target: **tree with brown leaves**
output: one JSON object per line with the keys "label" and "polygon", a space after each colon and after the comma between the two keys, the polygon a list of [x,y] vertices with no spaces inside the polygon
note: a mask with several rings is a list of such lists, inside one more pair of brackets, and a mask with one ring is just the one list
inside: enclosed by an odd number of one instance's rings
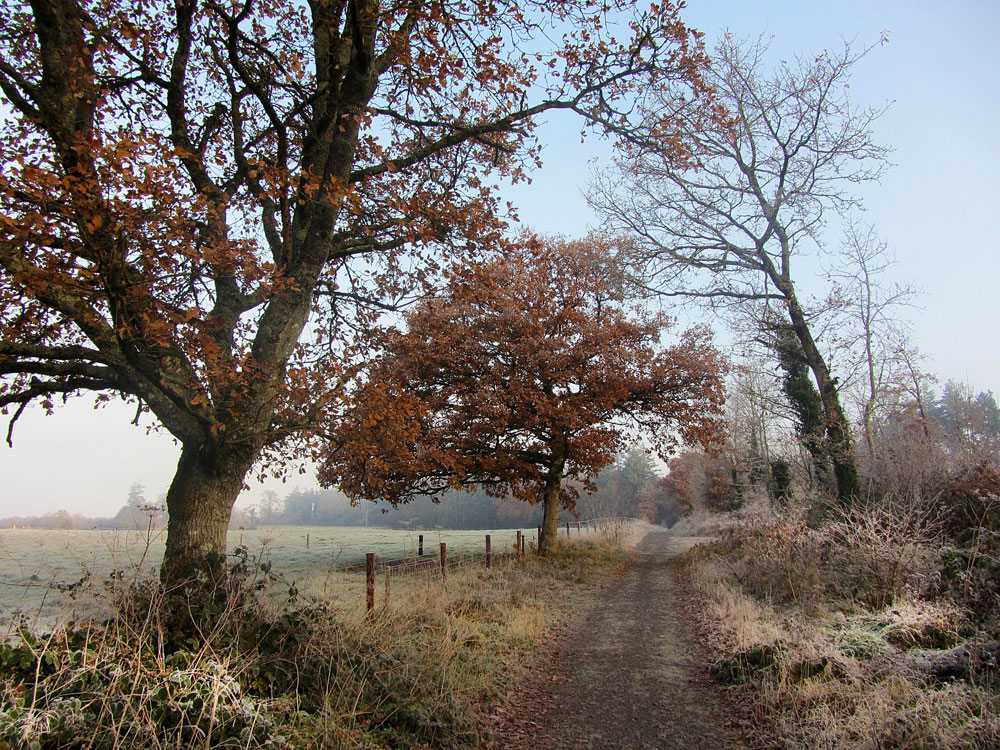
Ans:
{"label": "tree with brown leaves", "polygon": [[607,241],[592,237],[580,242],[542,242],[530,239],[489,262],[456,267],[443,294],[420,304],[406,316],[407,331],[389,334],[384,354],[373,363],[368,380],[353,395],[352,406],[338,426],[336,448],[321,469],[321,481],[337,485],[353,499],[382,499],[395,503],[465,485],[480,485],[496,496],[512,495],[545,506],[540,552],[548,552],[556,541],[559,505],[572,508],[577,493],[567,479],[588,481],[643,433],[663,457],[681,440],[708,445],[717,436],[725,367],[706,330],[697,327],[682,334],[677,344],[662,349],[659,337],[670,326],[667,318],[628,307],[621,274],[608,262],[613,253]]}
{"label": "tree with brown leaves", "polygon": [[231,509],[249,471],[280,471],[291,449],[300,457],[315,449],[316,426],[325,422],[351,372],[352,335],[428,279],[443,255],[496,246],[504,229],[492,187],[497,177],[518,179],[538,155],[531,133],[536,117],[549,109],[572,109],[598,131],[641,141],[648,123],[632,123],[634,91],[668,79],[697,94],[704,53],[670,1],[636,10],[631,2],[482,0],[149,0],[29,0],[0,8],[0,406],[13,409],[12,424],[32,401],[52,411],[58,399],[91,392],[99,402],[122,396],[178,440],[182,454],[167,496],[169,527],[161,577],[176,582],[203,568],[218,574]]}

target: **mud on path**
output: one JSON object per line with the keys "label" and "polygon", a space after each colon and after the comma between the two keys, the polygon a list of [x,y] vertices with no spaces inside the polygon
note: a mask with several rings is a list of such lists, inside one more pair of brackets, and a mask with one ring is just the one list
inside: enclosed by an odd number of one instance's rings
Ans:
{"label": "mud on path", "polygon": [[604,592],[580,629],[569,638],[548,680],[546,694],[529,709],[533,731],[518,737],[509,735],[492,747],[573,748],[636,750],[648,748],[702,750],[744,747],[729,725],[730,710],[723,701],[720,689],[709,677],[701,650],[694,644],[670,560],[701,540],[660,531],[648,534],[637,547],[639,558],[618,584]]}

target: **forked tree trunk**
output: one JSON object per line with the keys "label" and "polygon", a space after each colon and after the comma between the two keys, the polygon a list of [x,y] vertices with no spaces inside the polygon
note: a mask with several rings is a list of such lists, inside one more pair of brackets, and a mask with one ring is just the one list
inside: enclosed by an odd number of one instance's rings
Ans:
{"label": "forked tree trunk", "polygon": [[224,575],[227,532],[233,506],[243,486],[244,477],[252,465],[256,454],[245,450],[212,450],[205,446],[184,446],[177,469],[167,494],[168,524],[166,547],[160,571],[161,580],[168,586],[207,577],[206,583],[217,581]]}

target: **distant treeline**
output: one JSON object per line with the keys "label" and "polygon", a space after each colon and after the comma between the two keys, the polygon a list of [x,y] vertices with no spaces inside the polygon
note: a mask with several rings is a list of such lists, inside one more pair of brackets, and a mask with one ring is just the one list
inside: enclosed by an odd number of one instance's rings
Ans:
{"label": "distant treeline", "polygon": [[143,485],[136,483],[131,486],[126,502],[113,517],[92,517],[79,514],[71,514],[64,510],[38,516],[16,516],[0,520],[0,528],[26,528],[71,530],[76,529],[102,529],[135,530],[158,529],[165,526],[166,520],[163,497],[156,503],[151,503],[145,498]]}
{"label": "distant treeline", "polygon": [[66,530],[77,529],[107,528],[111,519],[107,518],[90,517],[78,514],[71,514],[64,510],[40,516],[15,516],[0,520],[0,528],[21,528],[62,529]]}
{"label": "distant treeline", "polygon": [[[483,490],[449,492],[436,499],[422,498],[396,508],[379,503],[363,502],[353,506],[343,494],[335,490],[295,489],[282,498],[272,491],[265,492],[255,504],[238,506],[232,514],[232,528],[253,528],[261,526],[299,525],[374,526],[397,528],[428,528],[466,529],[532,527],[541,523],[541,507],[515,498],[491,498]],[[577,516],[566,512],[565,519],[642,515],[670,524],[685,510],[672,500],[653,462],[644,452],[636,449],[597,476],[593,493],[582,487],[575,509]],[[161,529],[167,524],[163,499],[154,503],[147,501],[142,484],[133,484],[124,506],[112,517],[92,517],[60,511],[42,516],[21,516],[0,520],[0,528],[81,529]],[[658,513],[649,513],[651,502],[657,506]]]}
{"label": "distant treeline", "polygon": [[[381,503],[362,502],[352,506],[346,497],[336,490],[296,489],[282,499],[268,491],[255,505],[236,508],[231,523],[234,527],[250,528],[260,525],[303,525],[378,526],[396,528],[422,528],[475,529],[532,527],[541,523],[542,507],[514,498],[492,498],[481,489],[471,492],[453,491],[436,498],[420,498],[395,508]],[[643,498],[648,498],[661,483],[652,460],[642,451],[636,450],[622,457],[619,462],[605,469],[596,479],[593,494],[581,487],[575,510],[577,515],[567,514],[565,519],[638,515]],[[665,511],[664,518],[676,520],[677,515]]]}
{"label": "distant treeline", "polygon": [[267,498],[255,506],[237,508],[230,524],[247,528],[260,525],[374,526],[400,528],[430,528],[437,527],[453,529],[497,528],[532,525],[541,520],[540,509],[518,500],[489,498],[484,492],[449,492],[436,499],[422,498],[396,508],[380,503],[364,502],[353,505],[337,490],[296,489],[283,499]]}

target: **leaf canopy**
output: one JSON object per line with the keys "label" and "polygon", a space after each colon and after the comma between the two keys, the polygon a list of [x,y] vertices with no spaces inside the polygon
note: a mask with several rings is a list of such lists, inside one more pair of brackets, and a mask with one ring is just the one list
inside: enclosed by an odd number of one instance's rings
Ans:
{"label": "leaf canopy", "polygon": [[[660,337],[671,321],[630,306],[622,275],[613,262],[614,242],[594,236],[578,242],[526,240],[489,261],[455,267],[442,295],[424,302],[406,316],[407,331],[388,334],[384,354],[373,363],[368,380],[353,395],[350,408],[337,427],[337,448],[325,463],[320,477],[355,499],[381,499],[398,502],[468,484],[481,484],[497,496],[512,494],[534,503],[543,484],[553,473],[588,480],[620,454],[640,431],[665,457],[680,439],[708,444],[718,435],[725,365],[705,329],[689,329],[674,346],[660,347]],[[572,490],[566,486],[563,499],[572,502]]]}

